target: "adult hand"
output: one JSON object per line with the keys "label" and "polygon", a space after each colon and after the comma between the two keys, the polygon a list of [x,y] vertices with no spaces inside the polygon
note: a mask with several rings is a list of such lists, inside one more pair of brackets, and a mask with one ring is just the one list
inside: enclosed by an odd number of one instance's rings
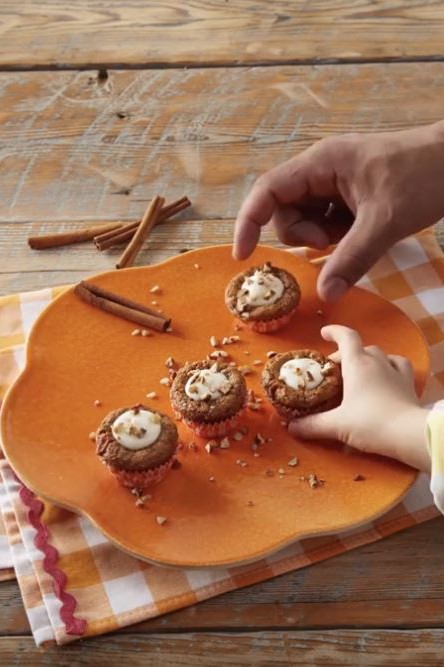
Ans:
{"label": "adult hand", "polygon": [[272,221],[281,242],[290,245],[306,245],[321,249],[330,245],[329,229],[334,228],[334,223],[348,218],[353,223],[324,266],[318,280],[318,293],[325,301],[334,301],[367,272],[391,245],[405,237],[437,222],[444,213],[444,122],[400,132],[371,134],[349,134],[322,140],[291,160],[276,167],[259,178],[241,207],[235,226],[234,258],[245,259],[252,253],[259,239],[261,227]]}
{"label": "adult hand", "polygon": [[407,358],[396,355],[387,356],[380,348],[373,346],[364,348],[357,332],[344,326],[332,325],[322,328],[323,339],[335,342],[338,346],[338,352],[330,356],[334,360],[341,363],[344,387],[342,404],[333,410],[295,420],[288,425],[290,433],[304,439],[323,438],[339,440],[361,451],[392,457],[425,471],[430,471],[430,457],[426,448],[426,428],[427,410],[421,408],[415,392],[413,370]]}

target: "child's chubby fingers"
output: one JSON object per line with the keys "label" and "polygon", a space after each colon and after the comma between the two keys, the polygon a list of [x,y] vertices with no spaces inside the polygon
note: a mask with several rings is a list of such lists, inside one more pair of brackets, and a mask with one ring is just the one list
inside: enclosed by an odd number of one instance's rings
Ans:
{"label": "child's chubby fingers", "polygon": [[334,361],[339,360],[342,365],[346,366],[352,363],[356,363],[356,361],[364,352],[362,341],[357,331],[342,325],[327,325],[321,329],[321,334],[324,340],[336,343],[338,347],[338,351],[333,353],[337,357],[329,356]]}
{"label": "child's chubby fingers", "polygon": [[318,439],[338,439],[342,421],[340,407],[335,409],[322,413],[312,415],[295,420],[291,422],[288,427],[290,435],[301,438],[305,440]]}
{"label": "child's chubby fingers", "polygon": [[414,370],[412,365],[409,359],[400,355],[388,355],[388,359],[391,365],[408,381],[412,383],[414,382]]}

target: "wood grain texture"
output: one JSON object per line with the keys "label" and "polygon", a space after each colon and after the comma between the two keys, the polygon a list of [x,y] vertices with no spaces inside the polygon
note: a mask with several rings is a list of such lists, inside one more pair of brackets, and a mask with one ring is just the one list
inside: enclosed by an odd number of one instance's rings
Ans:
{"label": "wood grain texture", "polygon": [[[220,628],[232,631],[353,628],[444,628],[444,569],[442,557],[444,550],[444,518],[440,518],[410,530],[340,556],[251,587],[240,589],[164,616],[122,629],[122,633],[137,634],[180,631],[211,631]],[[23,635],[30,631],[16,582],[5,582],[0,587],[0,635]]]}
{"label": "wood grain texture", "polygon": [[[112,72],[104,83],[92,72],[0,73],[1,124],[0,129],[0,242],[5,258],[0,267],[0,293],[71,281],[74,273],[81,277],[112,266],[112,259],[79,246],[35,258],[25,244],[26,235],[65,231],[70,220],[99,221],[139,218],[152,194],[158,191],[170,200],[188,194],[194,205],[180,217],[190,220],[233,219],[242,201],[258,174],[302,150],[321,137],[352,130],[361,131],[402,128],[439,119],[444,107],[444,63],[345,66],[293,67],[123,72]],[[231,224],[181,223],[169,221],[163,230],[154,230],[151,249],[141,256],[141,261],[158,262],[181,247],[231,241]]]}
{"label": "wood grain texture", "polygon": [[151,664],[164,667],[193,666],[220,667],[224,665],[237,666],[258,665],[279,667],[285,665],[347,667],[386,667],[405,666],[440,667],[444,658],[443,640],[444,630],[399,631],[369,630],[365,631],[339,630],[332,631],[291,632],[271,631],[256,633],[201,633],[110,636],[91,641],[66,646],[62,648],[36,649],[32,639],[26,637],[0,638],[0,654],[8,667],[17,667],[27,664],[37,667],[48,667],[54,663],[59,667],[71,667],[75,665],[107,665],[117,667],[128,661],[135,667],[144,667]]}
{"label": "wood grain texture", "polygon": [[68,4],[63,0],[25,0],[18,4],[12,0],[2,0],[0,7],[1,40],[0,66],[23,67],[56,65],[83,66],[105,63],[109,65],[170,64],[204,64],[273,63],[291,60],[350,59],[354,60],[378,58],[426,57],[442,55],[442,38],[444,27],[444,2],[437,0],[310,0],[198,0],[171,0],[167,3],[132,0],[123,3],[119,0],[73,0]]}

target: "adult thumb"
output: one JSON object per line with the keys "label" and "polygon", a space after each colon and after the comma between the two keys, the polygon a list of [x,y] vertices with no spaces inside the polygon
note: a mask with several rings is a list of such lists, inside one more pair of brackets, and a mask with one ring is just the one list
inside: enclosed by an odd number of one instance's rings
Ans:
{"label": "adult thumb", "polygon": [[327,261],[318,277],[317,290],[321,299],[328,302],[335,302],[372,267],[394,241],[390,224],[385,222],[382,216],[378,216],[378,211],[370,205],[361,205],[357,213],[355,221],[350,229],[340,242]]}
{"label": "adult thumb", "polygon": [[288,427],[290,435],[306,440],[317,439],[338,439],[340,419],[340,407],[335,409],[322,413],[312,415],[295,420],[291,422]]}

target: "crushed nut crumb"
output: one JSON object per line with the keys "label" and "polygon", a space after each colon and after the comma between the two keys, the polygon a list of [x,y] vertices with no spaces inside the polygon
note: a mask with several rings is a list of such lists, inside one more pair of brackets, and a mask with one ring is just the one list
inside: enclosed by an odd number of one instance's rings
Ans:
{"label": "crushed nut crumb", "polygon": [[165,386],[170,387],[171,383],[170,378],[166,377],[164,377],[160,379],[159,383],[163,386]]}
{"label": "crushed nut crumb", "polygon": [[198,447],[197,447],[196,443],[192,442],[190,443],[188,443],[188,449],[192,451],[197,451]]}
{"label": "crushed nut crumb", "polygon": [[313,489],[323,485],[324,484],[324,480],[318,479],[316,475],[314,474],[309,474],[308,478],[308,482],[311,488]]}
{"label": "crushed nut crumb", "polygon": [[233,434],[233,439],[237,442],[241,441],[243,438],[243,436],[241,432],[237,432]]}
{"label": "crushed nut crumb", "polygon": [[257,447],[261,446],[265,444],[266,444],[267,440],[261,433],[257,432],[255,436],[254,435],[253,444]]}
{"label": "crushed nut crumb", "polygon": [[211,346],[215,348],[219,345],[218,340],[215,336],[211,336],[209,340]]}
{"label": "crushed nut crumb", "polygon": [[356,474],[353,479],[353,481],[357,481],[357,482],[366,480],[365,479],[365,476],[361,474]]}
{"label": "crushed nut crumb", "polygon": [[165,366],[169,369],[174,369],[176,365],[176,362],[173,357],[169,356],[165,361]]}
{"label": "crushed nut crumb", "polygon": [[324,314],[324,312],[320,309],[319,308],[316,312],[318,316],[323,316]]}
{"label": "crushed nut crumb", "polygon": [[297,457],[294,457],[288,461],[288,466],[292,467],[296,467],[298,465],[299,461]]}
{"label": "crushed nut crumb", "polygon": [[141,330],[139,329],[135,329],[131,332],[131,336],[137,336],[141,335]]}
{"label": "crushed nut crumb", "polygon": [[205,449],[208,454],[211,454],[217,447],[217,442],[214,440],[209,440],[205,445]]}
{"label": "crushed nut crumb", "polygon": [[163,516],[156,516],[156,520],[157,524],[161,526],[165,524],[167,522],[167,518]]}
{"label": "crushed nut crumb", "polygon": [[230,443],[228,437],[224,437],[220,442],[220,448],[222,449],[226,449],[230,447]]}
{"label": "crushed nut crumb", "polygon": [[152,333],[149,331],[145,329],[144,328],[141,332],[141,336],[144,337],[148,337],[152,336]]}
{"label": "crushed nut crumb", "polygon": [[220,350],[216,349],[208,355],[211,359],[227,358],[229,356],[227,352],[223,350]]}
{"label": "crushed nut crumb", "polygon": [[260,457],[260,453],[256,451],[254,453],[253,451],[253,456],[257,458]]}
{"label": "crushed nut crumb", "polygon": [[100,400],[96,400],[95,399],[94,404],[96,407],[100,407],[102,404]]}
{"label": "crushed nut crumb", "polygon": [[246,461],[242,459],[237,459],[236,464],[243,468],[247,467],[248,465],[247,461]]}
{"label": "crushed nut crumb", "polygon": [[161,290],[159,285],[155,285],[148,291],[153,294],[159,293]]}
{"label": "crushed nut crumb", "polygon": [[261,365],[264,363],[260,360],[257,359],[252,362],[252,365],[257,366]]}
{"label": "crushed nut crumb", "polygon": [[214,482],[216,481],[214,476],[210,476],[209,479],[210,482]]}
{"label": "crushed nut crumb", "polygon": [[89,433],[89,438],[91,441],[95,441],[96,437],[96,432],[93,431]]}
{"label": "crushed nut crumb", "polygon": [[195,269],[199,270],[201,268],[199,264],[195,263],[194,266]]}
{"label": "crushed nut crumb", "polygon": [[159,303],[155,300],[152,300],[151,303],[152,305],[157,306],[158,304]]}
{"label": "crushed nut crumb", "polygon": [[166,332],[170,333],[173,332],[173,329],[170,325],[166,330]]}
{"label": "crushed nut crumb", "polygon": [[280,467],[278,470],[278,473],[281,475],[285,475],[286,472],[284,468]]}
{"label": "crushed nut crumb", "polygon": [[146,396],[148,399],[152,399],[157,398],[157,393],[155,391],[151,391],[146,394]]}
{"label": "crushed nut crumb", "polygon": [[276,356],[277,352],[271,350],[266,353],[267,358],[271,359],[272,358],[275,356]]}

